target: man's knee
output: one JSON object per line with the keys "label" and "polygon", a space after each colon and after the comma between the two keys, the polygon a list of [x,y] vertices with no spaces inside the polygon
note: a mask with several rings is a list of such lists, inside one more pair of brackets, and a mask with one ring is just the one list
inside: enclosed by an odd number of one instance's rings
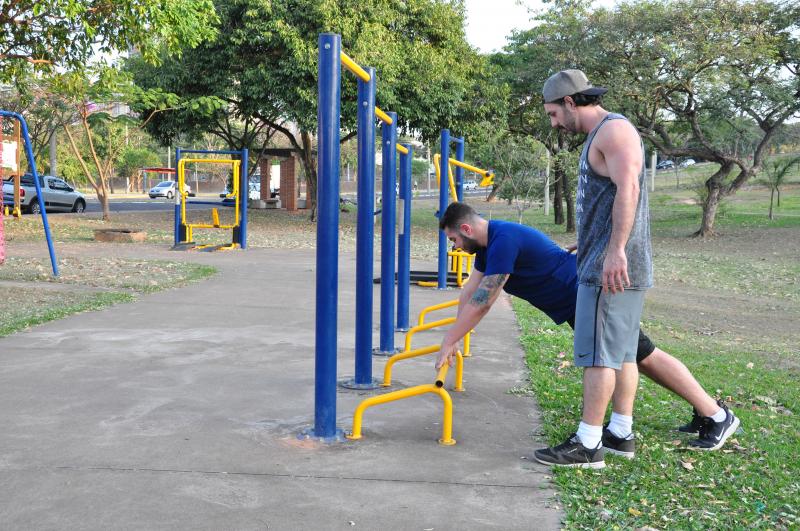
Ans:
{"label": "man's knee", "polygon": [[636,360],[637,364],[641,364],[655,351],[656,347],[650,338],[646,335],[640,329],[639,334],[637,349]]}

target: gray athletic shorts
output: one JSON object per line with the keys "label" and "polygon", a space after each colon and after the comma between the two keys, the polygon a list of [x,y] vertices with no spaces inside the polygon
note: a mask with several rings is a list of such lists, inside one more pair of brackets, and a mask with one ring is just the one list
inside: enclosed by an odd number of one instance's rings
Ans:
{"label": "gray athletic shorts", "polygon": [[621,293],[603,293],[601,287],[579,284],[577,296],[574,338],[574,362],[577,367],[606,367],[620,370],[623,363],[636,363],[640,320],[646,291],[627,289]]}

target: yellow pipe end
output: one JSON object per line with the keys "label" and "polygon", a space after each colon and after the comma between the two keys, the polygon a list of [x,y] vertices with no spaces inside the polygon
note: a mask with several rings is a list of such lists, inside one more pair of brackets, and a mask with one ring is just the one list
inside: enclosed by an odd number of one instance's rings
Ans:
{"label": "yellow pipe end", "polygon": [[362,434],[346,433],[345,436],[348,440],[359,440],[363,438]]}
{"label": "yellow pipe end", "polygon": [[391,125],[394,121],[385,112],[378,107],[376,105],[375,110],[376,116],[387,125]]}
{"label": "yellow pipe end", "polygon": [[449,446],[455,445],[457,441],[453,438],[448,439],[450,440],[445,440],[440,438],[439,440],[438,438],[438,442],[440,445]]}
{"label": "yellow pipe end", "polygon": [[397,151],[401,153],[406,155],[409,153],[408,149],[404,146],[400,144],[396,144],[396,147]]}

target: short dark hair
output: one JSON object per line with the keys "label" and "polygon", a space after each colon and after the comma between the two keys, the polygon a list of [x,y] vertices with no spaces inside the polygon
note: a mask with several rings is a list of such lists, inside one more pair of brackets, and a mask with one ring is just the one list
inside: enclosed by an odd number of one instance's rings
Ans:
{"label": "short dark hair", "polygon": [[602,101],[602,95],[589,95],[578,93],[572,95],[566,96],[550,103],[558,104],[563,106],[565,102],[564,99],[569,96],[574,102],[576,106],[593,106],[600,105]]}
{"label": "short dark hair", "polygon": [[478,217],[478,214],[472,207],[465,203],[459,202],[454,202],[449,205],[440,219],[439,226],[441,230],[449,229],[450,230],[457,230],[462,223],[467,223],[471,222]]}

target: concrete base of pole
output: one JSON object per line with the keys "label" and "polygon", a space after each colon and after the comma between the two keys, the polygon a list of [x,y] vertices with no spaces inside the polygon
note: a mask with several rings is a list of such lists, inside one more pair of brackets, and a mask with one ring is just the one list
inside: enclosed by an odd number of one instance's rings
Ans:
{"label": "concrete base of pole", "polygon": [[356,383],[355,378],[351,378],[339,381],[339,386],[346,389],[361,390],[371,390],[375,389],[382,388],[382,381],[372,378],[370,383]]}
{"label": "concrete base of pole", "polygon": [[297,435],[297,440],[312,440],[325,443],[334,443],[347,442],[344,433],[341,429],[337,429],[334,436],[328,437],[323,437],[317,436],[314,432],[314,428],[307,428]]}

